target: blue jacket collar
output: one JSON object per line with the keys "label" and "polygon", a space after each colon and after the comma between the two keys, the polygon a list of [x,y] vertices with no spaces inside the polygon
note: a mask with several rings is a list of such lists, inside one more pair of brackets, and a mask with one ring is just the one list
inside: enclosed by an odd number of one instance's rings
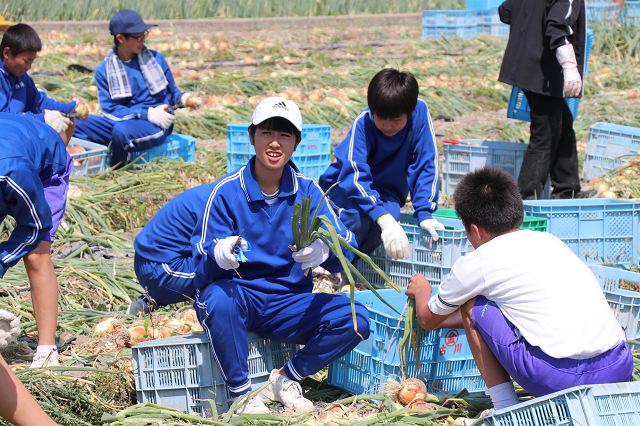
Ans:
{"label": "blue jacket collar", "polygon": [[[255,156],[253,156],[242,170],[241,183],[248,201],[255,201],[264,200],[264,196],[256,179],[254,170]],[[288,164],[284,165],[278,198],[285,197],[295,194],[298,188],[298,181],[296,177],[296,171]]]}

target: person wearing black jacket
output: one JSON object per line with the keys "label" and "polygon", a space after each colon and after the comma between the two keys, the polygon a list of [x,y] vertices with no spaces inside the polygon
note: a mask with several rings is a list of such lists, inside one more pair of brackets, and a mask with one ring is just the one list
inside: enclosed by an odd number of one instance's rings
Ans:
{"label": "person wearing black jacket", "polygon": [[583,93],[582,83],[586,68],[586,12],[584,0],[505,0],[499,8],[500,21],[510,25],[510,33],[499,76],[501,82],[521,88],[528,101],[531,111],[530,143],[525,153],[518,182],[523,199],[536,199],[541,194],[549,174],[553,188],[552,198],[582,198],[589,195],[580,191],[580,185],[575,133],[573,129],[573,116],[564,98],[580,98]]}

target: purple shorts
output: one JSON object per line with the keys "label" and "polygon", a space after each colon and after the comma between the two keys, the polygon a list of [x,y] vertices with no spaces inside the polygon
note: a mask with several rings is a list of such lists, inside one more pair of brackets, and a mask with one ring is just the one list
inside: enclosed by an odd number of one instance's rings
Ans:
{"label": "purple shorts", "polygon": [[[67,161],[65,170],[62,175],[56,174],[42,181],[44,192],[44,196],[50,208],[52,215],[52,227],[50,231],[42,237],[43,241],[53,242],[55,234],[63,218],[65,212],[67,196],[69,185],[69,177],[73,169],[73,160],[67,151]],[[0,224],[8,214],[13,216],[12,210],[0,211]]]}
{"label": "purple shorts", "polygon": [[631,380],[633,365],[632,355],[626,340],[622,342],[612,349],[602,354],[588,359],[554,358],[546,354],[538,347],[530,345],[519,333],[517,329],[504,315],[497,305],[483,296],[478,296],[475,301],[471,317],[476,328],[504,368],[516,382],[532,395],[539,397],[579,385],[627,382]]}

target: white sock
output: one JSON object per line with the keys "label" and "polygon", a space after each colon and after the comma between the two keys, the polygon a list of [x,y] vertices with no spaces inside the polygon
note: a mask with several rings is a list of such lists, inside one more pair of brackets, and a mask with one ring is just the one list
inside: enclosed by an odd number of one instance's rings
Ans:
{"label": "white sock", "polygon": [[56,345],[38,345],[36,351],[36,353],[47,354],[51,352],[53,349],[54,353],[52,356],[57,355],[57,349]]}
{"label": "white sock", "polygon": [[510,381],[492,387],[487,390],[489,394],[495,409],[498,410],[509,407],[520,403],[514,389],[513,383]]}

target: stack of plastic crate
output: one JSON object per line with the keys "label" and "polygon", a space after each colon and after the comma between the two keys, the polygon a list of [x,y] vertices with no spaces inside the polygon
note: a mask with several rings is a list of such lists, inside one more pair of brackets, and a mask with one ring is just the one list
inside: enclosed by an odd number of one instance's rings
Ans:
{"label": "stack of plastic crate", "polygon": [[632,26],[638,26],[640,23],[640,1],[625,1],[621,15],[623,21],[625,25]]}
{"label": "stack of plastic crate", "polygon": [[465,38],[471,38],[476,37],[478,29],[478,13],[474,10],[427,10],[423,12],[422,27],[422,36],[426,39],[433,38],[459,36]]}
{"label": "stack of plastic crate", "polygon": [[582,171],[582,177],[589,180],[600,176],[614,169],[625,161],[639,154],[640,150],[640,128],[599,122],[590,126],[589,136],[585,158]]}

